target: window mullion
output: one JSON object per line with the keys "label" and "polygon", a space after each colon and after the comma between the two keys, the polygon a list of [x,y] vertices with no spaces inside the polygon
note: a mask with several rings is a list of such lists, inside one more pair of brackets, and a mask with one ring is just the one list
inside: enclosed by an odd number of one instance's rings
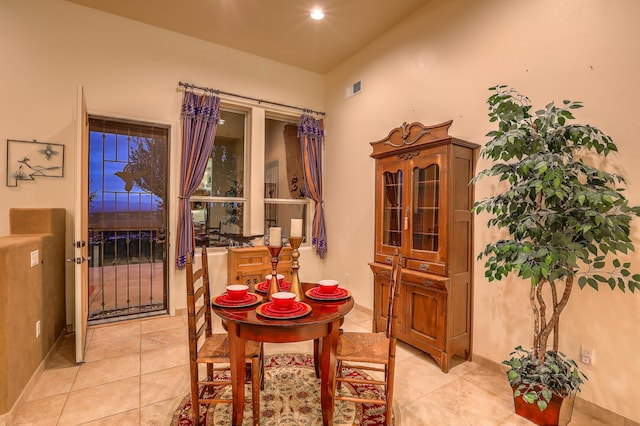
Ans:
{"label": "window mullion", "polygon": [[245,194],[248,200],[248,208],[249,212],[246,216],[245,226],[247,226],[247,230],[246,235],[256,235],[263,234],[264,230],[264,176],[265,142],[265,109],[254,106],[251,111],[249,123],[249,133],[250,135],[248,139],[250,147],[247,151],[249,155],[249,164],[247,168],[248,174],[247,178],[250,183],[246,189]]}

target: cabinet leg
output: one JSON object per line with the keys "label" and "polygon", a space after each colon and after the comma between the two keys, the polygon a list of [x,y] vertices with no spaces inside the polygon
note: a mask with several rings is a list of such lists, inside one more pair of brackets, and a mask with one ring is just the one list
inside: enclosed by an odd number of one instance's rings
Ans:
{"label": "cabinet leg", "polygon": [[440,364],[442,372],[447,373],[448,373],[449,369],[449,356],[445,353],[443,352],[441,355],[440,360]]}

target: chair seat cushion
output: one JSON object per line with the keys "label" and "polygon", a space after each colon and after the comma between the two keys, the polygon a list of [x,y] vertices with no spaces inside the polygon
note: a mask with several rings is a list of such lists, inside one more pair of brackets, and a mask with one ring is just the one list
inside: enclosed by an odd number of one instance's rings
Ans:
{"label": "chair seat cushion", "polygon": [[338,360],[345,360],[357,362],[387,364],[389,356],[389,340],[384,333],[343,332],[339,337],[336,356]]}
{"label": "chair seat cushion", "polygon": [[[217,333],[210,336],[205,339],[204,343],[198,352],[197,359],[198,363],[210,362],[221,363],[229,363],[229,345],[226,333]],[[245,350],[245,358],[250,358],[259,356],[260,352],[260,342],[251,341],[247,340]]]}

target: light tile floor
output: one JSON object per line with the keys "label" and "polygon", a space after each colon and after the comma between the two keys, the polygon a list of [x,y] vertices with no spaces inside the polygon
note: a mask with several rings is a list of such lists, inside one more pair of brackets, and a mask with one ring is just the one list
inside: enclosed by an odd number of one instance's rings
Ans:
{"label": "light tile floor", "polygon": [[[46,368],[23,404],[17,407],[13,425],[167,425],[177,404],[188,393],[188,346],[186,316],[163,316],[91,327],[88,331],[88,347],[85,364],[76,365],[74,361],[74,336],[68,336],[46,362]],[[401,426],[427,425],[533,425],[514,414],[509,388],[503,375],[472,362],[463,362],[450,369],[448,374],[442,373],[436,363],[422,352],[401,343],[398,347],[394,410]],[[356,309],[346,317],[343,329],[351,331],[370,331],[371,315]],[[292,352],[312,353],[312,342],[303,342],[294,344],[265,344],[265,353]],[[571,426],[605,424],[575,409]],[[216,332],[222,331],[218,321]]]}

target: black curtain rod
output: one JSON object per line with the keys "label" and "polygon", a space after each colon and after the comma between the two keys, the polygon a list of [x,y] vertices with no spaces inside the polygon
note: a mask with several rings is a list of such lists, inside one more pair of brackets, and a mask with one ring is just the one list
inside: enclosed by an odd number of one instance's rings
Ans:
{"label": "black curtain rod", "polygon": [[319,114],[317,115],[325,116],[325,112],[285,104],[251,97],[232,93],[210,88],[199,86],[189,83],[179,82],[179,86],[185,87],[187,89],[195,89],[203,91],[212,93],[225,95],[252,101],[256,102],[259,104],[263,103],[277,106],[299,110],[308,113]]}

